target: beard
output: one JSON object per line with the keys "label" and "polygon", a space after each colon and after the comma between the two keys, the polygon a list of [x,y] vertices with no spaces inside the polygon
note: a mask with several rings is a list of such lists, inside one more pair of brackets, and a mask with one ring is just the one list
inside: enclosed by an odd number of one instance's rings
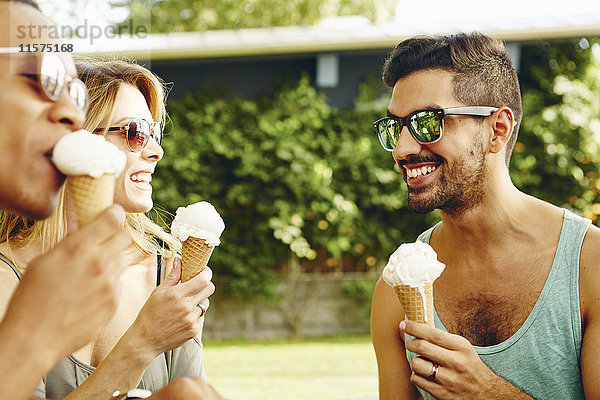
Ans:
{"label": "beard", "polygon": [[[417,213],[429,213],[435,209],[439,209],[451,215],[460,215],[475,206],[483,197],[484,191],[483,187],[484,177],[486,173],[485,154],[482,141],[473,145],[464,155],[451,164],[439,156],[429,157],[427,161],[436,161],[442,163],[437,168],[443,167],[438,182],[432,182],[426,186],[414,188],[408,187],[408,206]],[[411,160],[411,162],[422,162],[425,160]]]}

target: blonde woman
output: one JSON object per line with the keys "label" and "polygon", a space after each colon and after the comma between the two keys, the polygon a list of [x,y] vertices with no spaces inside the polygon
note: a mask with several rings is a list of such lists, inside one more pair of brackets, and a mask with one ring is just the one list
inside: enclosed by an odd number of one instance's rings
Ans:
{"label": "blonde woman", "polygon": [[[134,245],[126,253],[130,265],[121,276],[122,299],[114,316],[99,337],[56,365],[39,385],[35,396],[52,399],[89,399],[107,400],[116,389],[122,392],[137,387],[153,391],[164,386],[174,379],[185,376],[204,376],[200,337],[209,295],[213,294],[212,273],[208,268],[195,278],[180,284],[181,260],[170,256],[180,252],[181,244],[143,214],[153,207],[150,181],[156,165],[163,156],[161,127],[165,120],[164,87],[161,81],[148,70],[138,65],[122,61],[88,61],[76,63],[80,77],[87,85],[90,96],[90,106],[83,128],[106,136],[106,140],[115,144],[127,154],[126,168],[116,182],[115,202],[121,204],[126,212],[126,224],[134,239]],[[53,217],[40,222],[30,221],[15,215],[3,214],[0,220],[0,289],[4,289],[0,298],[0,306],[4,307],[31,259],[49,250],[61,240],[76,222],[69,192],[64,187]]]}

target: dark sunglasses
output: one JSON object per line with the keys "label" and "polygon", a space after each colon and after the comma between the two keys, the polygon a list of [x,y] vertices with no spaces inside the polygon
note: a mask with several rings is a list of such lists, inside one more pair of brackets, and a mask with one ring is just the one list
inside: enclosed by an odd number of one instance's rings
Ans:
{"label": "dark sunglasses", "polygon": [[48,99],[55,102],[58,101],[66,90],[68,96],[81,112],[86,113],[88,105],[88,92],[86,86],[82,81],[67,74],[67,68],[63,61],[57,54],[49,52],[21,52],[19,47],[1,47],[0,54],[21,55],[27,55],[31,57],[37,57],[37,70],[20,74],[26,76],[36,81],[42,91]]}
{"label": "dark sunglasses", "polygon": [[465,107],[458,107],[438,109],[420,110],[414,112],[403,118],[392,116],[385,117],[374,122],[373,125],[383,148],[388,151],[393,151],[398,143],[403,126],[407,126],[409,131],[416,141],[422,144],[429,144],[434,143],[442,138],[444,125],[443,120],[446,115],[460,115],[480,117],[486,117],[492,115],[499,108],[486,106],[467,106]]}
{"label": "dark sunglasses", "polygon": [[144,119],[136,119],[131,120],[126,126],[115,126],[107,128],[99,128],[94,130],[95,133],[107,131],[110,132],[119,132],[124,134],[127,140],[126,141],[129,150],[133,152],[138,152],[143,150],[147,145],[150,138],[153,138],[160,146],[162,138],[162,130],[159,122],[149,122]]}

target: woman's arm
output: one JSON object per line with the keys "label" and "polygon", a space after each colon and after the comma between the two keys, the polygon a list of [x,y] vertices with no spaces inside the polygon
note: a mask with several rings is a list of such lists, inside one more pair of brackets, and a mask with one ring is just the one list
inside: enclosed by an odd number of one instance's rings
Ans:
{"label": "woman's arm", "polygon": [[196,277],[185,283],[179,283],[181,274],[181,263],[178,258],[169,276],[152,293],[134,322],[108,355],[82,385],[68,395],[64,400],[106,400],[115,390],[126,391],[137,386],[145,370],[155,357],[164,352],[180,346],[200,333],[204,321],[202,309],[196,305],[202,303],[205,309],[208,305],[208,298],[214,291],[214,286],[211,281],[212,271],[208,267]]}
{"label": "woman's arm", "polygon": [[410,382],[411,370],[406,355],[403,338],[399,335],[399,324],[404,318],[404,313],[393,289],[380,278],[374,290],[371,315],[371,335],[377,359],[379,380],[379,395],[381,400],[412,399],[421,399],[415,386]]}

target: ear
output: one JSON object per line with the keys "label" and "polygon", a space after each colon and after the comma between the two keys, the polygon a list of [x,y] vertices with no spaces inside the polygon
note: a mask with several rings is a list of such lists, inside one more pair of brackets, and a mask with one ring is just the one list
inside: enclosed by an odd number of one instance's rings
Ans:
{"label": "ear", "polygon": [[498,153],[504,149],[509,141],[513,133],[515,125],[515,118],[511,109],[507,107],[500,107],[496,112],[489,117],[492,122],[492,127],[493,133],[490,139],[489,151],[492,153]]}

